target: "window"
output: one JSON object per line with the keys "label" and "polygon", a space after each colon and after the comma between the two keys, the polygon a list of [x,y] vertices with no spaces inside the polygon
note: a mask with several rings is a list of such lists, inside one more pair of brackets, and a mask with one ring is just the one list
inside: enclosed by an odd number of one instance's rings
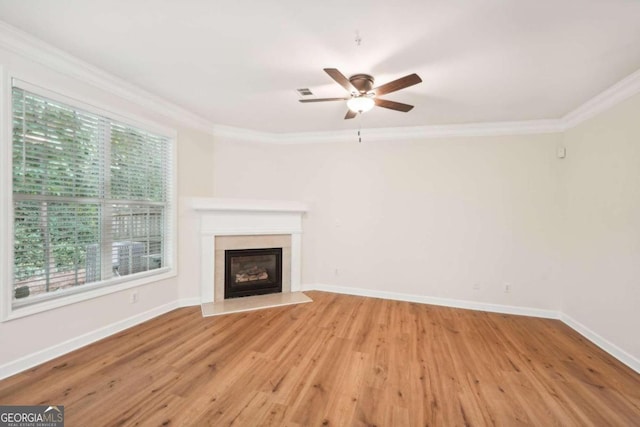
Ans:
{"label": "window", "polygon": [[13,277],[12,308],[18,308],[57,298],[167,272],[171,266],[171,247],[172,138],[161,135],[157,135],[106,116],[78,108],[32,92],[15,85],[12,89],[12,130],[13,248]]}

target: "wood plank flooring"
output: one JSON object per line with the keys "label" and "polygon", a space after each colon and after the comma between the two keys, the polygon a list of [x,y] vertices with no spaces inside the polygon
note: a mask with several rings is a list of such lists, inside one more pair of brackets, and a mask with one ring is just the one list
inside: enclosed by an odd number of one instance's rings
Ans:
{"label": "wood plank flooring", "polygon": [[457,425],[622,426],[640,425],[640,376],[596,347],[560,321],[489,313],[386,300],[309,291],[313,303],[214,317],[202,318],[199,307],[179,309],[0,382],[0,404],[65,404],[66,426],[132,426],[136,425],[221,426],[453,426]]}

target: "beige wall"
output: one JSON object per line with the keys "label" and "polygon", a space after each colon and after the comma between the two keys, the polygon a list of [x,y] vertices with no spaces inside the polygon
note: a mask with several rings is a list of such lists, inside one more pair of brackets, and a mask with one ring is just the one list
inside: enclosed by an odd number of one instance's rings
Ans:
{"label": "beige wall", "polygon": [[[303,284],[321,284],[546,309],[559,309],[561,295],[554,278],[559,213],[557,175],[559,163],[554,151],[562,135],[430,139],[421,141],[357,142],[354,131],[354,142],[326,144],[280,145],[216,141],[214,163],[215,196],[298,200],[308,202],[311,208],[304,221],[303,248]],[[504,293],[504,283],[511,284],[511,293]]]}
{"label": "beige wall", "polygon": [[564,141],[567,147],[567,157],[563,164],[562,176],[565,211],[563,226],[565,240],[562,269],[563,285],[563,312],[578,322],[636,359],[640,361],[640,341],[638,329],[640,322],[640,95],[636,95],[593,119],[567,132]]}
{"label": "beige wall", "polygon": [[179,135],[178,148],[178,189],[179,193],[178,216],[178,260],[179,276],[177,286],[178,298],[183,299],[199,299],[200,295],[199,232],[198,218],[188,206],[188,199],[192,197],[212,197],[214,180],[212,164],[213,154],[213,140],[211,136],[203,132],[192,130],[182,130]]}

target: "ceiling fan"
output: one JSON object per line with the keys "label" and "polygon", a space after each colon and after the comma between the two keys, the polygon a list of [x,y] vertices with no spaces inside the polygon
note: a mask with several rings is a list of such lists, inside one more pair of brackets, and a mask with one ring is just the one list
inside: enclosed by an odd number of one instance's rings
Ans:
{"label": "ceiling fan", "polygon": [[344,88],[351,94],[347,97],[337,98],[302,99],[298,100],[303,103],[334,101],[347,101],[348,110],[345,119],[351,119],[357,116],[358,113],[362,113],[370,110],[374,105],[381,107],[403,112],[409,112],[414,106],[406,104],[378,98],[378,96],[397,91],[414,85],[422,82],[421,78],[416,74],[411,74],[374,88],[373,89],[374,80],[373,76],[366,74],[356,74],[347,78],[338,70],[334,68],[325,68],[324,70],[330,77]]}

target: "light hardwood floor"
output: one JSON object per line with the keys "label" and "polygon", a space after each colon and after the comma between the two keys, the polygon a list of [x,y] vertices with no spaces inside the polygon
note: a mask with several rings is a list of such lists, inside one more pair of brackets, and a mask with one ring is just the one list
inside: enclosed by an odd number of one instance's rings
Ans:
{"label": "light hardwood floor", "polygon": [[488,313],[385,300],[310,291],[313,303],[202,319],[199,307],[179,309],[30,370],[0,382],[0,404],[64,404],[67,426],[133,425],[346,426],[562,425],[625,426],[640,425],[640,377],[559,321]]}

